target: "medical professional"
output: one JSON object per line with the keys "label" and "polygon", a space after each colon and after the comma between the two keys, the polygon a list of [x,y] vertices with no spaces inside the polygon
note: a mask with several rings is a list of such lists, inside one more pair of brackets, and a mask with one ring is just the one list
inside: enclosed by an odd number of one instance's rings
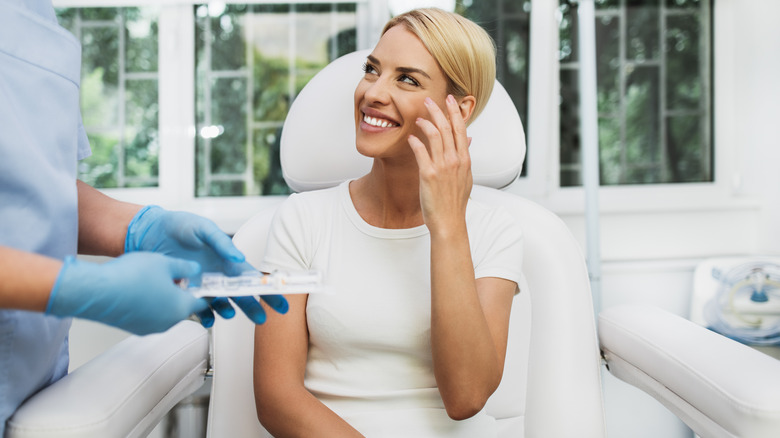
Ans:
{"label": "medical professional", "polygon": [[[117,201],[76,179],[77,163],[91,153],[79,112],[80,45],[72,35],[59,26],[50,0],[0,0],[0,437],[5,434],[6,421],[26,398],[66,375],[68,367],[68,334],[72,316],[101,322],[138,334],[160,332],[195,313],[206,327],[213,323],[215,311],[225,318],[236,314],[229,301],[196,299],[173,283],[179,279],[198,280],[201,271],[221,271],[233,275],[248,267],[243,256],[213,222],[196,215]],[[250,297],[233,300],[256,323],[265,322],[265,314],[258,300]],[[113,256],[110,261],[100,264],[75,259],[76,253]],[[286,312],[287,303],[281,295],[263,298],[275,311]]]}

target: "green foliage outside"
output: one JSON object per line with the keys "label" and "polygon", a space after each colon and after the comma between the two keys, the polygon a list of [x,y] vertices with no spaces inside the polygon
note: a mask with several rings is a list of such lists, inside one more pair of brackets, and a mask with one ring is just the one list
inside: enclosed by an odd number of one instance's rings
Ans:
{"label": "green foliage outside", "polygon": [[[710,36],[705,34],[705,21],[710,19],[701,0],[596,0],[596,31],[599,128],[600,177],[602,185],[696,182],[712,181],[711,143],[708,136],[711,129],[710,89],[707,85],[712,66],[707,61]],[[562,66],[560,96],[561,186],[581,185],[580,163],[578,77],[576,68],[565,67],[578,62],[577,39],[577,1],[561,0],[558,7],[561,13],[559,58]],[[662,16],[662,2],[669,13]]]}
{"label": "green foliage outside", "polygon": [[[56,11],[60,24],[78,37],[82,45],[81,107],[83,122],[90,141],[92,155],[79,163],[79,178],[98,188],[157,186],[159,149],[158,132],[158,84],[156,77],[133,80],[132,73],[157,73],[157,32],[156,12],[148,8],[61,8]],[[121,57],[124,57],[124,72],[119,71]],[[120,32],[124,33],[124,47],[120,46]]]}

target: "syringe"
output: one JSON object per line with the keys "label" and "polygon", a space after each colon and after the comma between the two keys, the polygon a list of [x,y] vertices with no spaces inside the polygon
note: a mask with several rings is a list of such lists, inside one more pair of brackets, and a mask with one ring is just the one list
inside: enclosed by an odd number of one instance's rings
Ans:
{"label": "syringe", "polygon": [[239,275],[231,277],[219,272],[211,272],[203,273],[201,279],[201,285],[189,287],[186,283],[181,285],[197,297],[216,297],[249,296],[276,294],[317,293],[327,292],[322,283],[322,274],[318,271],[278,271],[268,274],[257,271],[246,271]]}

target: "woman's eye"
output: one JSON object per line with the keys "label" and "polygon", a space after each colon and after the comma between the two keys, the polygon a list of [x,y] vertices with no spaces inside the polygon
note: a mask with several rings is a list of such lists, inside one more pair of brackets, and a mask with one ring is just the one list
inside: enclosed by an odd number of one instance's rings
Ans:
{"label": "woman's eye", "polygon": [[362,67],[362,70],[367,74],[373,74],[377,71],[376,70],[373,65],[366,63],[364,63]]}
{"label": "woman's eye", "polygon": [[400,81],[411,85],[418,86],[419,84],[415,79],[410,76],[406,75],[402,75],[399,79]]}

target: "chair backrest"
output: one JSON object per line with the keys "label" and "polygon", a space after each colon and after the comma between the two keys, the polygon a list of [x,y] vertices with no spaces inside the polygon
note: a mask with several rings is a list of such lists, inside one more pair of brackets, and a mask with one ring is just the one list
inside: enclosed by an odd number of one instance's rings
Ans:
{"label": "chair backrest", "polygon": [[[475,184],[471,197],[485,203],[503,206],[516,216],[524,230],[524,268],[529,288],[515,298],[511,315],[509,344],[503,381],[487,404],[487,411],[498,419],[502,437],[603,437],[605,433],[600,377],[600,364],[587,271],[577,242],[559,218],[541,206],[521,197],[498,190],[512,183],[520,173],[525,152],[525,139],[522,124],[513,103],[500,83],[496,82],[493,93],[483,113],[470,126],[472,166]],[[329,187],[367,172],[371,161],[355,152],[352,92],[362,74],[360,67],[369,51],[360,51],[340,57],[319,73],[305,86],[292,105],[282,132],[281,157],[285,180],[296,192]],[[256,420],[252,386],[252,347],[253,325],[245,318],[238,317],[231,320],[218,319],[213,331],[213,362],[214,372],[208,430],[211,437],[248,437],[269,436]],[[268,231],[275,210],[271,208],[259,212],[234,235],[234,241],[252,264],[262,259]]]}

